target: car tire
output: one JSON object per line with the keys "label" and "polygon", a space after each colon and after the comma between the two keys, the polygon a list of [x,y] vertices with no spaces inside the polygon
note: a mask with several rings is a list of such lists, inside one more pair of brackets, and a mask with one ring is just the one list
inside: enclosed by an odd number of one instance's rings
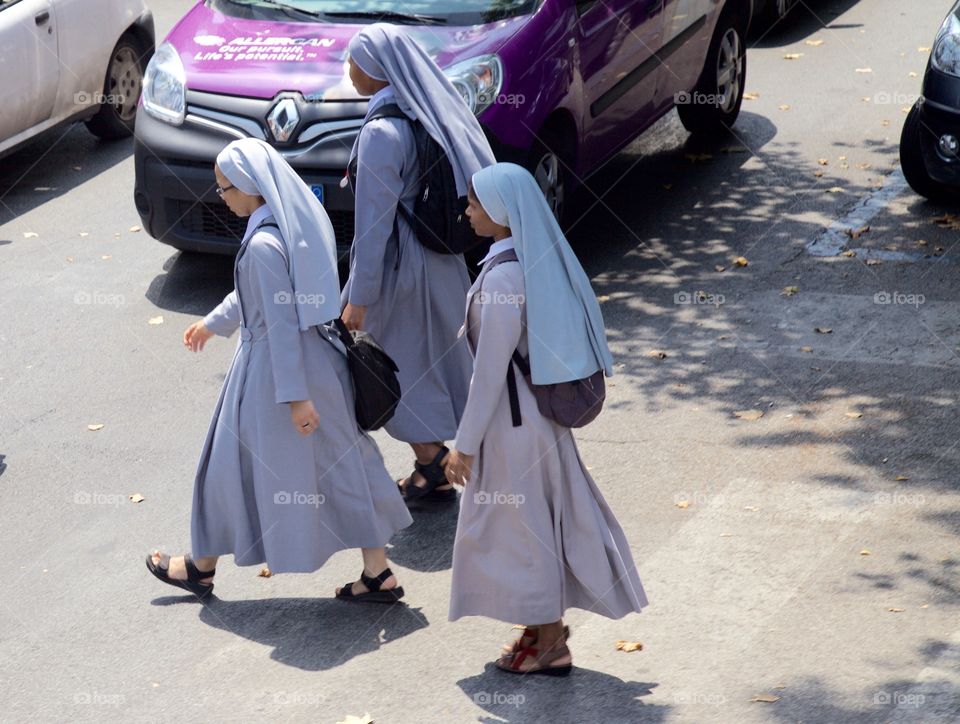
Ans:
{"label": "car tire", "polygon": [[131,34],[125,34],[118,42],[111,54],[102,91],[104,97],[99,110],[95,115],[86,121],[87,128],[94,134],[104,140],[111,140],[129,137],[134,131],[137,106],[142,90],[142,85],[147,61],[146,52],[136,37]]}
{"label": "car tire", "polygon": [[920,118],[920,102],[918,101],[909,112],[902,131],[900,142],[900,161],[903,174],[911,188],[920,195],[935,202],[957,202],[960,198],[958,191],[931,178],[927,170],[921,148],[921,134],[925,131]]}
{"label": "car tire", "polygon": [[786,17],[797,4],[797,0],[767,0],[766,6],[763,12],[763,20],[767,29],[778,23]]}
{"label": "car tire", "polygon": [[562,130],[548,128],[536,139],[528,157],[527,168],[534,177],[543,192],[554,215],[561,227],[568,221],[571,195],[576,178],[572,171],[574,160],[573,143]]}
{"label": "car tire", "polygon": [[691,134],[707,137],[721,137],[726,136],[738,117],[743,100],[747,68],[745,35],[747,24],[732,4],[729,9],[721,14],[708,50],[706,62],[698,83],[688,97],[688,103],[678,104],[677,108],[682,124]]}

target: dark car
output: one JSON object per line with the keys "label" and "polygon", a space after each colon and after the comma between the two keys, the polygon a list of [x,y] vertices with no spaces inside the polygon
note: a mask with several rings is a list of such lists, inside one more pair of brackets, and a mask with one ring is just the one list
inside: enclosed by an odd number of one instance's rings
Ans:
{"label": "dark car", "polygon": [[960,1],[953,6],[942,24],[932,49],[925,74],[920,98],[909,112],[901,135],[900,150],[901,167],[910,186],[921,195],[935,201],[955,200],[960,198],[960,111]]}

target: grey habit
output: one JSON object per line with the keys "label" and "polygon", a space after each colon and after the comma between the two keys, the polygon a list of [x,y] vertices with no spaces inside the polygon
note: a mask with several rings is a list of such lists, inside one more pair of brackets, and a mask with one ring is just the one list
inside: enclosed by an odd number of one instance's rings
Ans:
{"label": "grey habit", "polygon": [[639,610],[648,603],[623,531],[580,458],[572,432],[540,414],[535,399],[524,378],[517,372],[517,386],[523,426],[513,428],[506,382],[507,369],[514,348],[528,354],[524,276],[520,263],[490,264],[493,255],[513,247],[512,240],[496,242],[468,296],[465,329],[475,364],[468,401],[457,435],[456,449],[476,456],[472,477],[463,490],[454,549],[449,620],[471,615],[481,615],[513,623],[536,625],[558,621],[568,608],[580,608],[615,619]]}
{"label": "grey habit", "polygon": [[[233,554],[238,565],[268,564],[272,572],[307,572],[317,570],[332,554],[343,549],[384,546],[395,532],[413,522],[373,440],[358,428],[354,414],[352,386],[342,348],[332,345],[325,326],[300,330],[295,304],[277,302],[293,298],[286,248],[276,228],[263,228],[253,233],[258,224],[272,219],[266,204],[252,214],[235,264],[235,288],[203,322],[216,335],[229,336],[239,327],[240,338],[202,450],[195,483],[192,519],[192,551],[194,558]],[[309,436],[301,436],[292,426],[289,401],[312,399],[320,418],[320,427]]]}
{"label": "grey habit", "polygon": [[[428,250],[417,241],[409,225],[397,213],[398,202],[412,210],[419,187],[417,176],[418,163],[413,132],[409,123],[403,119],[380,118],[366,124],[358,137],[355,231],[350,260],[350,277],[342,292],[342,303],[367,306],[363,329],[373,335],[398,365],[402,399],[394,417],[384,427],[393,438],[412,444],[448,440],[454,436],[467,398],[471,368],[469,352],[457,333],[462,322],[460,305],[471,283],[462,256],[441,254]],[[371,98],[368,115],[381,104],[394,102],[393,90],[389,86]]]}

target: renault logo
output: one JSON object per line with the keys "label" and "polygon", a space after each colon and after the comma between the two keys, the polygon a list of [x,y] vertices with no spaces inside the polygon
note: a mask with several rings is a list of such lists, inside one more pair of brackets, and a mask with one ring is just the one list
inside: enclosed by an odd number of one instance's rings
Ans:
{"label": "renault logo", "polygon": [[279,142],[285,142],[289,140],[291,135],[300,121],[300,114],[295,101],[291,98],[284,98],[277,103],[267,116],[267,125],[274,138]]}

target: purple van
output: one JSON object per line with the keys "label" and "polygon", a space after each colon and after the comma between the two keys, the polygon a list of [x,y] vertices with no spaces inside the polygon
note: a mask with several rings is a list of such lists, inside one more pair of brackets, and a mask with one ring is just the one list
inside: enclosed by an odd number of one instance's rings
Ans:
{"label": "purple van", "polygon": [[182,18],[155,53],[147,69],[136,123],[135,202],[145,228],[157,239],[183,250],[234,253],[246,223],[232,216],[216,196],[212,166],[218,152],[231,140],[250,136],[266,140],[279,149],[323,202],[334,224],[341,253],[347,249],[353,238],[353,196],[339,185],[368,102],[355,94],[346,72],[346,45],[363,24],[382,20],[402,24],[431,53],[477,115],[499,159],[522,163],[532,170],[559,218],[575,185],[675,106],[686,129],[702,135],[724,134],[740,112],[746,68],[745,39],[754,0],[441,0],[362,2],[355,0],[203,0]]}

